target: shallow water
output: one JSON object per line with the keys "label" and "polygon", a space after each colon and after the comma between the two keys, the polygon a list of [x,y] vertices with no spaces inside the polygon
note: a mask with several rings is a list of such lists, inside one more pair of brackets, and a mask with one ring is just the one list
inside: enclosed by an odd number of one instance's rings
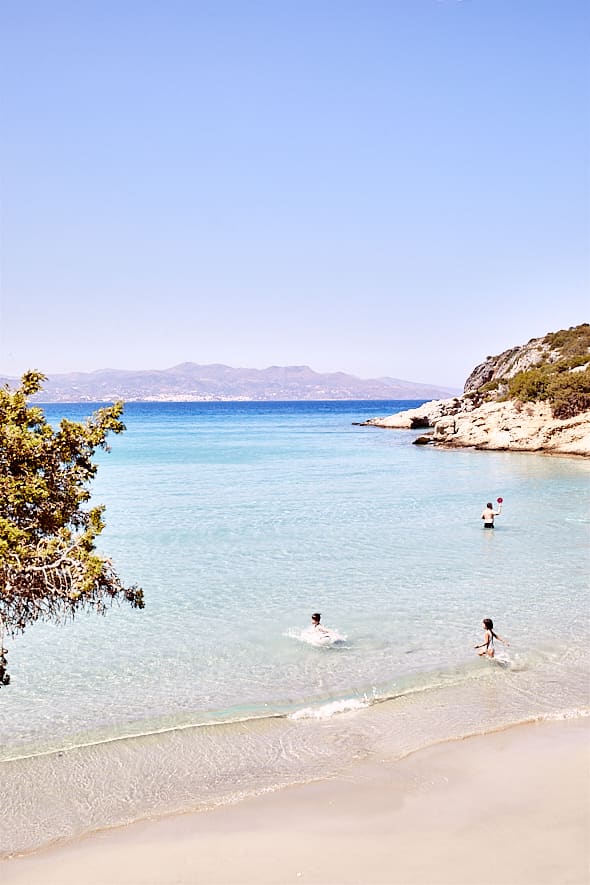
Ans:
{"label": "shallow water", "polygon": [[[404,409],[408,403],[339,403],[129,404],[125,416],[128,430],[102,458],[93,498],[108,505],[101,543],[127,581],[142,584],[147,600],[143,613],[117,607],[105,617],[83,616],[63,627],[36,625],[10,646],[11,686],[0,692],[0,733],[3,785],[9,815],[0,842],[2,852],[27,849],[56,838],[148,815],[232,800],[240,795],[326,774],[389,740],[400,754],[433,741],[539,716],[577,715],[589,709],[586,640],[588,625],[588,462],[519,454],[440,450],[410,445],[415,433],[354,426],[351,422]],[[505,664],[480,660],[472,647],[483,638],[480,621],[490,615],[499,633],[511,640]],[[312,611],[322,611],[322,622],[348,638],[332,647],[315,647],[299,640]],[[504,511],[493,532],[482,532],[480,514],[486,501],[504,497]],[[56,421],[65,407],[47,406],[47,416]],[[68,416],[87,414],[88,406],[71,406]]]}

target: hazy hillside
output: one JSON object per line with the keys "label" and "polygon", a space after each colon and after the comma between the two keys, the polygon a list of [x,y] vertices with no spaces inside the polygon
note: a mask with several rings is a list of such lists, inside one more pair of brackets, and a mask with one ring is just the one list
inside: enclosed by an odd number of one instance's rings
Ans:
{"label": "hazy hillside", "polygon": [[[44,402],[111,401],[119,398],[126,401],[293,400],[367,399],[428,399],[445,397],[457,393],[454,389],[390,378],[364,379],[341,372],[321,374],[306,366],[274,366],[264,369],[234,368],[220,364],[206,365],[184,363],[166,370],[128,371],[107,369],[89,373],[74,373],[51,375],[38,399]],[[13,386],[18,379],[0,377],[0,383],[7,383]]]}

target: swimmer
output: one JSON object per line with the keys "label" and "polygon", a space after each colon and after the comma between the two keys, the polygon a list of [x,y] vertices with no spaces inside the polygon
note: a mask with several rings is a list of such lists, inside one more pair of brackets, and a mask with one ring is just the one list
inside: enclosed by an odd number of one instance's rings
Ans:
{"label": "swimmer", "polygon": [[493,504],[490,502],[488,502],[481,516],[481,519],[484,520],[484,529],[494,529],[494,517],[500,515],[502,511],[502,506],[501,502],[497,511],[493,509]]}
{"label": "swimmer", "polygon": [[509,646],[509,642],[494,632],[492,619],[488,618],[483,618],[482,625],[484,629],[484,643],[474,646],[475,649],[484,649],[478,652],[479,656],[484,656],[486,655],[491,658],[495,657],[494,640],[496,639],[503,643],[504,645]]}
{"label": "swimmer", "polygon": [[321,614],[316,612],[312,614],[311,618],[312,624],[312,628],[326,636],[330,636],[330,631],[324,627],[320,624]]}

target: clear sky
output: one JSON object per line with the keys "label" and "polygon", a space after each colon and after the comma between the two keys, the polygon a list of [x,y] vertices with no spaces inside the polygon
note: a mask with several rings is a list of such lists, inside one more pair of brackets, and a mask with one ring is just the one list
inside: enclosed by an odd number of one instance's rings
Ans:
{"label": "clear sky", "polygon": [[0,374],[16,375],[33,366],[49,373],[106,368],[165,368],[184,361],[262,368],[271,365],[307,364],[317,371],[341,371],[460,386],[476,362],[532,337],[588,320],[589,262],[589,3],[581,0],[157,0],[3,0],[0,9],[2,86]]}

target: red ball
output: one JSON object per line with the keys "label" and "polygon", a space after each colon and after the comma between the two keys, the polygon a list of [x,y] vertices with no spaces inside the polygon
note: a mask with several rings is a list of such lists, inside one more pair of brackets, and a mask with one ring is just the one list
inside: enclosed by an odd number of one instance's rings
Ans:
{"label": "red ball", "polygon": [[502,497],[498,497],[497,499],[497,503],[501,504],[502,502],[503,504],[503,499]]}

